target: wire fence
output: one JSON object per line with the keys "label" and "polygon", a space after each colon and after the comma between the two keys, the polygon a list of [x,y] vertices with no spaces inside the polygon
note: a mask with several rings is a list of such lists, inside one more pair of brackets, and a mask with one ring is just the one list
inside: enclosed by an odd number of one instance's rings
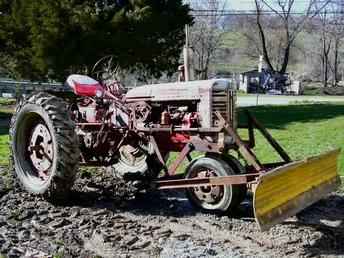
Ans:
{"label": "wire fence", "polygon": [[47,91],[45,90],[53,91],[62,92],[70,90],[62,84],[60,83],[41,83],[26,81],[17,81],[5,79],[0,79],[0,97],[11,98],[15,98],[22,95],[26,95],[36,91]]}

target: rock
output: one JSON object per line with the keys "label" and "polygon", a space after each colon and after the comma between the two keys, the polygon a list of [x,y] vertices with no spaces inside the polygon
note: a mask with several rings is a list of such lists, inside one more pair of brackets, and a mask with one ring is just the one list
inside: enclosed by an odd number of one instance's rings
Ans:
{"label": "rock", "polygon": [[25,257],[35,258],[48,257],[48,254],[38,250],[36,250],[32,248],[28,248],[27,247],[26,252],[24,256]]}
{"label": "rock", "polygon": [[79,216],[80,214],[80,210],[77,208],[72,208],[70,218],[75,218]]}
{"label": "rock", "polygon": [[89,240],[85,240],[85,244],[84,247],[85,249],[94,253],[98,255],[99,256],[107,258],[114,257],[116,250],[113,249],[109,243],[105,243],[103,238],[102,235],[94,231],[91,238]]}
{"label": "rock", "polygon": [[7,254],[10,249],[12,245],[13,244],[9,241],[7,240],[1,245],[0,246],[0,252],[6,254]]}
{"label": "rock", "polygon": [[151,241],[144,241],[140,243],[137,243],[130,248],[132,250],[143,249],[147,247],[151,244]]}
{"label": "rock", "polygon": [[47,215],[46,214],[42,214],[44,215],[41,215],[37,218],[40,223],[44,225],[50,223],[52,220],[53,222],[53,219]]}
{"label": "rock", "polygon": [[81,208],[83,209],[80,209],[80,214],[83,215],[89,215],[90,213],[89,209],[85,208]]}
{"label": "rock", "polygon": [[60,219],[53,221],[52,222],[48,224],[48,227],[54,228],[55,229],[63,227],[71,224],[71,221],[68,220],[64,218],[63,218],[61,219]]}
{"label": "rock", "polygon": [[18,220],[24,220],[30,218],[34,215],[35,215],[35,210],[31,209],[26,209],[18,216]]}
{"label": "rock", "polygon": [[32,222],[30,221],[24,221],[23,223],[22,221],[21,228],[24,229],[28,229],[28,230],[32,228]]}
{"label": "rock", "polygon": [[78,222],[78,226],[82,226],[88,224],[90,222],[89,218],[80,218],[82,219]]}
{"label": "rock", "polygon": [[6,219],[4,217],[0,217],[0,229],[2,226],[6,226],[7,224]]}
{"label": "rock", "polygon": [[8,258],[20,257],[25,253],[24,250],[21,249],[16,247],[14,247],[10,249],[10,252],[9,250],[7,257],[8,255]]}
{"label": "rock", "polygon": [[206,255],[214,256],[218,254],[217,253],[214,249],[209,248],[211,249],[206,249],[205,254],[206,252]]}
{"label": "rock", "polygon": [[137,236],[133,236],[135,237],[131,237],[127,240],[125,240],[124,245],[126,246],[130,246],[137,242],[139,239]]}
{"label": "rock", "polygon": [[168,230],[164,230],[156,232],[157,235],[161,237],[166,236],[168,237],[169,236],[173,233],[171,229],[166,229]]}
{"label": "rock", "polygon": [[4,181],[0,176],[0,197],[1,197],[7,193],[7,187],[6,189]]}
{"label": "rock", "polygon": [[[4,238],[0,237],[0,246],[1,246],[6,243],[6,240]],[[0,257],[1,257],[1,256],[0,255]]]}
{"label": "rock", "polygon": [[30,237],[30,231],[26,230],[21,230],[23,231],[20,231],[17,235],[18,240],[21,241],[25,241],[29,239]]}
{"label": "rock", "polygon": [[[48,210],[46,208],[44,209],[40,208],[36,210],[36,214],[41,216],[44,215],[48,214]],[[42,205],[44,203],[42,202],[38,202],[42,204],[41,205],[44,206],[46,205],[43,205]]]}
{"label": "rock", "polygon": [[105,209],[101,209],[103,210],[100,210],[92,212],[92,215],[95,216],[107,215],[108,213],[109,212]]}
{"label": "rock", "polygon": [[188,234],[178,234],[180,235],[175,235],[174,237],[181,241],[184,241],[188,239],[189,237],[190,239],[190,235]]}

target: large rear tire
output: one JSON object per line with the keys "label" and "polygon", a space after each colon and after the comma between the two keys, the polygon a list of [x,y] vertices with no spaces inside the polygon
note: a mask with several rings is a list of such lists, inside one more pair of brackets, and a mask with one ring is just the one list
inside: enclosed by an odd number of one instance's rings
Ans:
{"label": "large rear tire", "polygon": [[[227,185],[225,186],[212,186],[187,188],[186,193],[189,200],[192,205],[207,212],[223,214],[229,214],[235,210],[242,200],[243,190],[244,185]],[[212,157],[202,157],[189,165],[186,172],[186,178],[208,177],[225,176],[235,175],[235,171],[228,165],[228,163],[220,159]]]}
{"label": "large rear tire", "polygon": [[12,157],[15,174],[21,184],[28,192],[36,194],[41,194],[53,201],[59,201],[66,198],[74,182],[78,167],[78,162],[80,154],[77,136],[75,132],[75,124],[71,119],[67,108],[68,104],[63,100],[47,93],[42,92],[37,94],[32,95],[25,100],[19,102],[17,106],[16,111],[11,121],[10,133]]}

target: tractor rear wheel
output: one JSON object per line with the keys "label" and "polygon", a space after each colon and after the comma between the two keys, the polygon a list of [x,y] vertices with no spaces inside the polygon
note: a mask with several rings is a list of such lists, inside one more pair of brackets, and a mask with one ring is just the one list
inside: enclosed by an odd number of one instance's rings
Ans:
{"label": "tractor rear wheel", "polygon": [[[242,196],[244,185],[227,185],[225,186],[204,186],[189,188],[186,189],[186,194],[191,204],[196,207],[208,212],[224,214],[226,213],[230,213],[239,205],[242,200]],[[228,163],[220,159],[212,157],[202,157],[189,165],[186,172],[186,178],[201,178],[205,177],[228,176],[235,174],[234,170],[228,165]]]}
{"label": "tractor rear wheel", "polygon": [[74,123],[71,119],[67,108],[68,104],[63,100],[52,95],[43,92],[31,96],[24,100],[18,103],[15,113],[11,121],[10,135],[12,151],[13,164],[16,176],[22,185],[28,192],[36,194],[43,194],[52,201],[58,201],[65,198],[73,184],[77,170],[80,152]]}

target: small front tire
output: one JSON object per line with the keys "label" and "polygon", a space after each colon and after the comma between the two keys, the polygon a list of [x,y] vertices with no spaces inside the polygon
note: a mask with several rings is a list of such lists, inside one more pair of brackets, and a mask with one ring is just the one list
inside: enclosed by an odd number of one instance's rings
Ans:
{"label": "small front tire", "polygon": [[[224,214],[232,213],[242,200],[242,189],[246,185],[225,185],[223,186],[204,186],[188,188],[187,187],[186,194],[189,200],[192,205],[207,212]],[[236,174],[231,167],[224,161],[220,159],[212,157],[202,157],[189,165],[186,172],[186,178],[228,176]]]}

